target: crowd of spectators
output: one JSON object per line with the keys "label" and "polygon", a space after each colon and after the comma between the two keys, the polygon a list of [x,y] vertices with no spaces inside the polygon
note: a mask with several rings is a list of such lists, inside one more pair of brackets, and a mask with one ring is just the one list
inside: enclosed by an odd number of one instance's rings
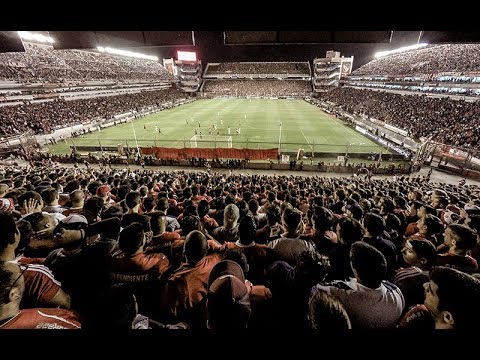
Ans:
{"label": "crowd of spectators", "polygon": [[0,53],[0,79],[11,80],[22,83],[56,83],[76,81],[80,82],[97,80],[106,81],[122,81],[126,82],[145,81],[151,82],[166,81],[174,81],[175,77],[171,74],[157,61],[123,57],[89,51],[71,50],[58,50],[48,47],[25,43],[25,52]]}
{"label": "crowd of spectators", "polygon": [[352,72],[352,75],[388,75],[392,76],[401,75],[436,74],[443,72],[457,72],[459,73],[480,72],[480,44],[443,44],[441,45],[435,45],[424,48],[391,55],[375,59],[371,61]]}
{"label": "crowd of spectators", "polygon": [[294,80],[205,80],[203,87],[203,93],[219,96],[302,96],[309,95],[312,90],[310,81]]}
{"label": "crowd of spectators", "polygon": [[365,177],[336,178],[271,175],[220,174],[208,172],[47,167],[4,167],[0,172],[0,329],[80,329],[102,331],[160,328],[173,333],[179,329],[202,329],[227,335],[244,328],[270,334],[285,331],[289,334],[399,328],[430,332],[436,329],[472,330],[480,320],[480,285],[478,263],[480,255],[477,233],[480,229],[480,189],[477,185],[433,183],[405,176],[382,180]]}
{"label": "crowd of spectators", "polygon": [[383,89],[386,91],[395,91],[414,92],[426,94],[426,93],[437,94],[446,94],[454,96],[459,96],[463,97],[468,96],[470,97],[475,96],[480,96],[480,89],[474,88],[465,88],[446,86],[442,86],[441,84],[425,85],[408,85],[392,84],[380,82],[349,81],[347,85],[356,87],[371,88]]}
{"label": "crowd of spectators", "polygon": [[161,89],[169,85],[161,83],[157,84],[125,84],[110,86],[84,86],[64,87],[49,89],[34,90],[28,89],[15,90],[5,89],[1,90],[0,102],[11,102],[14,100],[21,100],[21,97],[26,97],[30,96],[34,98],[39,95],[45,98],[56,94],[88,92],[100,93],[108,91],[112,92],[115,91],[142,90],[146,88],[150,90],[157,89]]}
{"label": "crowd of spectators", "polygon": [[96,120],[104,120],[109,119],[116,115],[134,110],[138,111],[145,107],[163,104],[169,102],[185,97],[184,93],[176,89],[171,88],[167,90],[144,91],[139,93],[66,101],[63,99],[59,99],[37,103],[24,103],[17,105],[0,107],[0,121],[2,124],[0,131],[0,135],[12,135],[25,133],[26,131],[31,130],[38,134],[43,133],[50,133],[57,127],[64,127],[86,123]]}
{"label": "crowd of spectators", "polygon": [[[155,158],[151,155],[139,156],[136,148],[131,148],[124,148],[122,154],[109,152],[101,153],[82,153],[73,151],[69,154],[55,154],[40,152],[25,154],[21,149],[8,158],[7,161],[15,161],[21,159],[29,162],[30,166],[64,166],[61,164],[70,163],[77,167],[83,163],[87,168],[92,164],[97,164],[101,169],[117,165],[122,165],[126,167],[133,165],[163,166],[192,167],[216,171],[216,169],[243,170],[251,168],[249,159],[233,159],[215,158],[211,159],[201,158],[189,158],[185,160],[177,160],[160,158]],[[289,169],[296,171],[310,170],[325,173],[343,174],[343,176],[386,175],[395,175],[410,174],[420,169],[419,162],[398,163],[397,165],[384,161],[377,161],[382,157],[380,153],[372,153],[367,159],[374,161],[370,163],[342,161],[344,162],[328,162],[320,161],[315,164],[312,157],[302,161],[291,160]],[[269,158],[269,170],[275,169],[286,170],[286,166],[280,163],[280,156],[275,161]],[[393,161],[392,157],[384,160]],[[52,144],[57,143],[52,138]]]}
{"label": "crowd of spectators", "polygon": [[368,116],[407,131],[410,136],[415,138],[424,137],[431,137],[435,141],[450,145],[476,150],[480,149],[480,107],[478,101],[473,102],[461,100],[453,100],[447,97],[428,97],[424,95],[403,95],[389,92],[377,91],[347,87],[340,87],[321,94],[322,100],[333,102],[349,113]]}
{"label": "crowd of spectators", "polygon": [[298,74],[310,76],[310,68],[308,62],[230,62],[225,62],[218,65],[209,64],[206,70],[206,75],[221,74]]}

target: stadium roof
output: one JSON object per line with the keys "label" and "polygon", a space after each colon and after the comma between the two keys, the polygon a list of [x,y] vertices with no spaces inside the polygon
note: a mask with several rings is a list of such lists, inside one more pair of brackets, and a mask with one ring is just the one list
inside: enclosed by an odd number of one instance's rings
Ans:
{"label": "stadium roof", "polygon": [[[356,44],[375,43],[386,44],[390,43],[394,44],[424,42],[431,44],[442,43],[480,42],[480,32],[469,32],[449,31],[445,32],[433,31],[265,31],[224,31],[224,45],[280,45],[303,44],[344,44],[349,43]],[[104,45],[119,48],[166,47],[189,46],[195,46],[195,31],[39,31],[55,38],[54,49],[93,49],[100,45]],[[23,45],[16,31],[1,31],[0,36],[0,52],[23,51]]]}

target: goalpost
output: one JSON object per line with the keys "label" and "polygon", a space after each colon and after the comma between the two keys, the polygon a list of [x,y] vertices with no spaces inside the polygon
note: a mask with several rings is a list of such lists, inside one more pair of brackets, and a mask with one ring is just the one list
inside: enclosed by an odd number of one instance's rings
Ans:
{"label": "goalpost", "polygon": [[190,147],[193,148],[201,147],[204,148],[233,148],[232,136],[223,136],[217,135],[219,136],[209,135],[193,135],[190,141]]}

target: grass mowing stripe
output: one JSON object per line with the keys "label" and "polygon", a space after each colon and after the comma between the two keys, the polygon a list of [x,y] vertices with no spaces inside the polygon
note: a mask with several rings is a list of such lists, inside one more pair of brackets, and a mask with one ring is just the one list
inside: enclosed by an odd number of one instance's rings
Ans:
{"label": "grass mowing stripe", "polygon": [[[195,129],[205,135],[212,131],[212,135],[217,135],[216,131],[212,129],[213,123],[217,125],[218,135],[227,136],[229,127],[234,147],[267,148],[277,148],[280,132],[278,124],[282,123],[281,148],[283,152],[295,152],[300,148],[310,147],[316,152],[344,152],[348,143],[364,143],[364,146],[351,146],[349,151],[380,152],[381,147],[333,117],[323,112],[318,108],[302,100],[270,99],[202,99],[191,103],[145,116],[133,121],[139,146],[155,146],[177,147],[189,146],[189,140],[194,134]],[[98,132],[86,134],[49,148],[54,153],[70,153],[69,146],[73,144],[98,146],[99,140],[104,146],[128,142],[130,146],[134,143],[132,127],[129,123],[106,128]],[[155,133],[154,129],[155,125],[162,130],[162,134]],[[240,126],[242,134],[236,134],[236,129]]]}

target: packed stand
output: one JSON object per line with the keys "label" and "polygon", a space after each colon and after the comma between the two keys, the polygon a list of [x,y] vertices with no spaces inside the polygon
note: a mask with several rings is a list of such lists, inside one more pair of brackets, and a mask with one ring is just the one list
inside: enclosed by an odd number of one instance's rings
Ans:
{"label": "packed stand", "polygon": [[352,72],[352,75],[391,75],[389,76],[404,75],[436,74],[443,72],[457,72],[459,73],[480,72],[480,44],[442,44],[419,49],[375,59]]}
{"label": "packed stand", "polygon": [[[9,90],[3,89],[0,96],[0,102],[9,103],[17,101],[24,101],[28,95],[32,95],[33,99],[53,97],[57,94],[74,93],[88,93],[89,95],[92,93],[96,94],[115,93],[113,92],[119,93],[129,91],[142,90],[146,89],[151,90],[160,90],[170,85],[161,84],[132,84],[126,85],[104,86],[81,86],[57,88],[46,90],[47,89],[37,90]],[[24,100],[19,98],[24,97]]]}
{"label": "packed stand", "polygon": [[143,91],[138,93],[67,101],[63,99],[60,99],[38,103],[31,103],[9,106],[4,106],[0,107],[0,121],[2,124],[0,131],[0,135],[18,135],[32,129],[36,134],[53,132],[57,127],[64,127],[86,123],[96,120],[104,120],[109,119],[116,115],[134,110],[138,111],[148,106],[156,106],[186,97],[184,93],[175,89],[169,89],[167,90]]}
{"label": "packed stand", "polygon": [[106,81],[123,81],[128,82],[145,81],[149,82],[168,81],[174,81],[175,77],[171,74],[157,61],[145,60],[115,56],[93,52],[76,50],[53,50],[53,48],[25,43],[26,52],[22,53],[0,53],[0,79],[11,80],[22,83],[48,82],[55,83],[69,81],[77,81],[81,82],[97,80]]}
{"label": "packed stand", "polygon": [[417,85],[409,85],[390,84],[382,82],[349,81],[347,85],[351,86],[363,88],[371,88],[384,89],[385,91],[389,91],[393,90],[396,91],[415,92],[425,94],[429,93],[436,94],[446,94],[453,97],[461,97],[470,96],[468,97],[476,96],[480,96],[480,89],[467,87],[464,88],[462,87],[442,86],[442,84],[436,83],[437,84]]}
{"label": "packed stand", "polygon": [[430,332],[436,329],[472,330],[480,319],[480,283],[478,269],[480,254],[477,233],[480,228],[480,188],[476,185],[433,183],[403,176],[394,180],[379,180],[364,176],[337,178],[232,174],[224,175],[201,172],[108,169],[4,168],[0,178],[0,300],[0,329],[83,329],[91,331],[144,329],[153,328],[167,331],[202,330],[225,334],[247,329],[264,333],[285,332],[292,333],[403,328]]}
{"label": "packed stand", "polygon": [[310,75],[310,68],[308,62],[235,62],[231,63],[225,62],[217,65],[213,64],[209,64],[205,75],[226,74],[289,74]]}
{"label": "packed stand", "polygon": [[209,95],[220,96],[302,96],[309,95],[312,90],[310,81],[292,80],[210,80],[205,80],[203,87],[203,92]]}
{"label": "packed stand", "polygon": [[407,131],[409,136],[416,138],[425,137],[432,137],[432,140],[442,143],[476,150],[480,149],[480,107],[479,101],[472,102],[463,100],[455,100],[444,97],[440,98],[423,95],[403,95],[394,93],[347,87],[341,87],[321,94],[321,100],[333,102],[349,113],[358,115],[363,114]]}

